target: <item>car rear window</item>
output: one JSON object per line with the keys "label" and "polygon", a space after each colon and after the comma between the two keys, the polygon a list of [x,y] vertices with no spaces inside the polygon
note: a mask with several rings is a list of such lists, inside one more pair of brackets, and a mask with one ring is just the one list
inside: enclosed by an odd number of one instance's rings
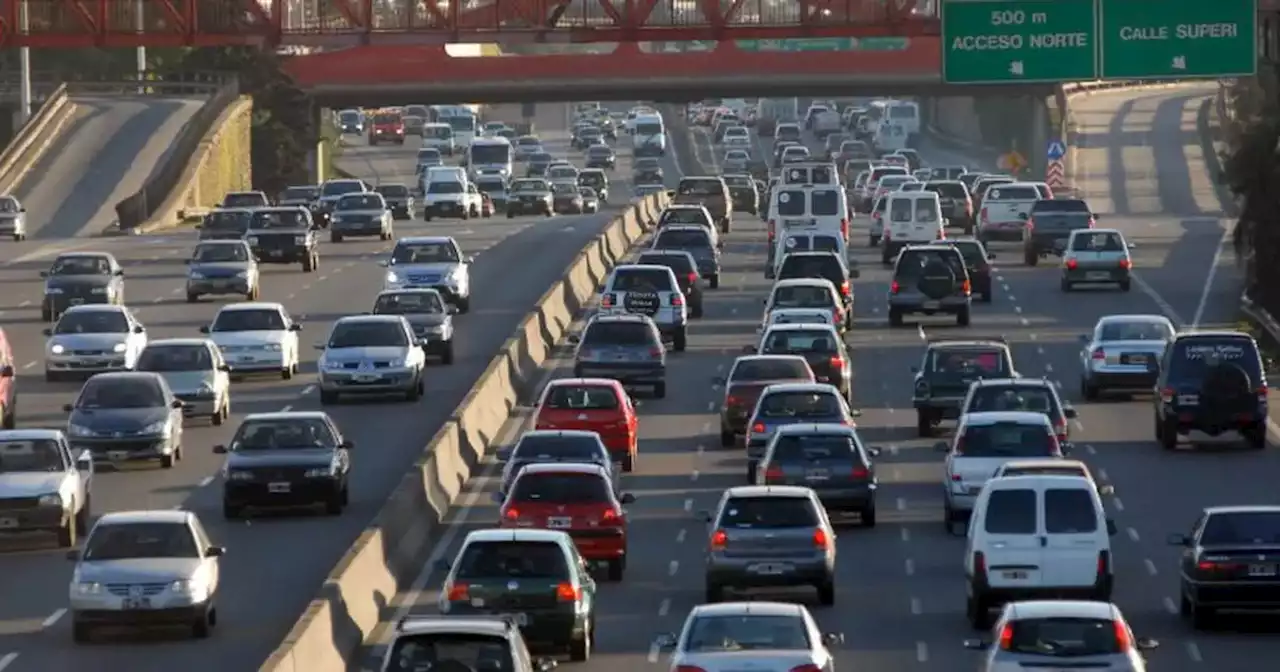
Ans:
{"label": "car rear window", "polygon": [[926,370],[939,375],[969,377],[974,376],[995,377],[1005,373],[1005,359],[1002,352],[995,348],[969,347],[947,347],[933,349],[929,355],[929,363]]}
{"label": "car rear window", "polygon": [[624,345],[639,346],[655,344],[657,340],[650,327],[647,323],[636,321],[595,321],[588,326],[581,340],[582,345],[589,347],[594,346]]}
{"label": "car rear window", "polygon": [[767,392],[760,402],[759,414],[765,418],[797,418],[816,417],[827,418],[844,414],[837,396],[829,393],[818,392],[786,391],[788,392]]}
{"label": "car rear window", "polygon": [[553,542],[527,541],[475,541],[467,544],[458,560],[455,578],[460,580],[495,579],[566,579],[569,574],[564,552],[559,545]]}
{"label": "car rear window", "polygon": [[1117,320],[1105,323],[1102,327],[1099,338],[1103,341],[1122,341],[1126,340],[1147,341],[1158,341],[1170,339],[1175,334],[1166,323],[1149,320]]}
{"label": "car rear window", "polygon": [[1030,654],[1038,657],[1047,656],[1057,659],[1075,660],[1081,657],[1117,655],[1124,652],[1116,635],[1116,624],[1113,620],[1078,618],[1046,618],[1042,619],[1019,619],[1012,621],[1012,637],[1007,650],[1014,653]]}
{"label": "car rear window", "polygon": [[806,461],[839,459],[849,461],[857,460],[860,464],[862,460],[853,441],[847,434],[818,434],[791,434],[779,437],[774,444],[773,459],[781,461]]}
{"label": "car rear window", "polygon": [[689,256],[682,254],[665,254],[645,253],[639,257],[638,262],[643,264],[667,266],[678,274],[686,274],[694,271],[694,266],[693,262]]}
{"label": "car rear window", "polygon": [[679,183],[677,191],[679,195],[707,196],[719,196],[723,195],[724,184],[718,179],[684,179]]}
{"label": "car rear window", "polygon": [[753,359],[739,361],[730,373],[730,381],[735,382],[747,382],[765,380],[781,380],[790,379],[807,380],[813,377],[804,361],[787,359]]}
{"label": "car rear window", "polygon": [[1098,232],[1094,233],[1085,233],[1077,234],[1072,237],[1071,250],[1081,252],[1095,252],[1116,253],[1126,251],[1126,246],[1120,234],[1115,232]]}
{"label": "car rear window", "polygon": [[719,521],[719,527],[729,529],[770,529],[804,527],[816,527],[819,523],[819,518],[810,500],[802,497],[733,497],[726,502]]}
{"label": "car rear window", "polygon": [[968,191],[962,182],[929,182],[924,185],[924,190],[939,194],[940,197],[958,199],[965,199],[968,195]]}
{"label": "car rear window", "polygon": [[826,287],[813,285],[793,286],[778,287],[774,290],[771,308],[792,308],[811,307],[832,308],[834,300],[830,292]]}
{"label": "car rear window", "polygon": [[1007,534],[1032,535],[1037,533],[1037,493],[1029,489],[1001,489],[990,492],[983,524],[985,531],[989,534]]}
{"label": "car rear window", "polygon": [[967,272],[963,258],[958,251],[946,249],[909,249],[900,254],[895,270],[895,277],[905,280],[914,280],[923,276],[926,269],[931,265],[942,263],[951,269],[958,279],[963,280]]}
{"label": "car rear window", "polygon": [[544,404],[546,408],[557,410],[611,410],[619,408],[619,400],[614,388],[601,385],[559,385],[552,388]]}
{"label": "car rear window", "polygon": [[779,272],[778,279],[802,278],[822,278],[830,280],[838,284],[846,281],[845,271],[839,259],[832,255],[801,254],[786,256]]}
{"label": "car rear window", "polygon": [[713,246],[708,233],[702,229],[691,230],[687,229],[665,229],[660,231],[654,244],[655,248],[664,249],[706,248]]}
{"label": "car rear window", "polygon": [[1022,458],[1059,456],[1060,451],[1056,440],[1046,427],[1039,424],[1027,424],[1016,422],[997,422],[989,425],[968,425],[962,438],[957,441],[955,453],[957,457],[976,458]]}
{"label": "car rear window", "polygon": [[1036,202],[1032,209],[1032,214],[1049,213],[1078,213],[1087,214],[1091,212],[1087,202],[1079,199],[1043,199]]}
{"label": "car rear window", "polygon": [[763,354],[794,354],[817,353],[834,353],[836,349],[835,339],[829,331],[816,329],[812,330],[784,329],[786,330],[772,330],[765,339]]}
{"label": "car rear window", "polygon": [[463,632],[429,632],[423,633],[398,635],[392,647],[387,672],[417,672],[434,668],[451,668],[456,665],[464,666],[469,669],[499,672],[517,669],[512,660],[510,643],[504,637]]}
{"label": "car rear window", "polygon": [[985,197],[986,200],[995,201],[1028,201],[1040,199],[1040,192],[1033,186],[1015,186],[1009,187],[1001,186],[997,186],[989,189]]}
{"label": "car rear window", "polygon": [[697,208],[672,208],[664,211],[660,219],[659,226],[660,227],[672,224],[691,224],[704,225],[708,223],[708,217],[704,210]]}
{"label": "car rear window", "polygon": [[1098,517],[1093,498],[1095,493],[1081,488],[1051,488],[1044,491],[1045,519],[1045,531],[1050,534],[1084,534],[1096,532],[1098,528]]}
{"label": "car rear window", "polygon": [[1174,341],[1169,359],[1169,377],[1174,380],[1202,380],[1213,367],[1225,367],[1236,366],[1243,370],[1252,382],[1259,382],[1261,378],[1262,368],[1257,346],[1252,340],[1246,337],[1198,337],[1178,339]]}
{"label": "car rear window", "polygon": [[1048,414],[1058,412],[1055,396],[1047,387],[1039,385],[980,385],[974,391],[967,412],[1013,411],[1036,412]]}
{"label": "car rear window", "polygon": [[[728,186],[733,187],[754,188],[754,183],[751,178],[743,176],[727,176],[723,178]],[[746,158],[750,157],[740,150],[735,150],[735,152],[730,152],[730,154],[736,153]]]}
{"label": "car rear window", "polygon": [[909,174],[906,168],[901,166],[883,166],[873,169],[870,179],[873,182],[878,182],[882,177],[890,175],[907,175]]}
{"label": "car rear window", "polygon": [[602,457],[601,453],[602,447],[599,439],[593,436],[571,434],[567,435],[527,435],[522,437],[513,450],[513,456],[521,459],[556,458],[580,459],[586,461],[592,461]]}
{"label": "car rear window", "polygon": [[804,190],[798,189],[789,189],[779,191],[777,197],[777,213],[784,216],[801,216],[806,214],[807,210],[808,204]]}
{"label": "car rear window", "polygon": [[1206,521],[1199,541],[1201,545],[1271,545],[1280,544],[1280,511],[1238,511],[1227,513],[1217,513],[1210,515]]}
{"label": "car rear window", "polygon": [[890,222],[937,222],[939,217],[937,203],[929,198],[891,198],[888,209]]}
{"label": "car rear window", "polygon": [[549,472],[532,473],[523,470],[513,487],[510,499],[517,502],[580,503],[603,503],[611,500],[610,489],[604,478],[595,473]]}
{"label": "car rear window", "polygon": [[811,210],[811,214],[815,216],[826,216],[845,215],[841,210],[840,196],[840,191],[832,189],[816,189],[810,192]]}
{"label": "car rear window", "polygon": [[615,274],[611,290],[620,292],[631,291],[650,292],[673,291],[670,269],[633,268],[631,269],[618,269]]}

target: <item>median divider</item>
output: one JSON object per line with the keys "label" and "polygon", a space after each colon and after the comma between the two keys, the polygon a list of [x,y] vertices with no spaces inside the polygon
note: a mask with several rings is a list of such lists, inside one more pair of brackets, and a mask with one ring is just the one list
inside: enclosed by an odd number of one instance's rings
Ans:
{"label": "median divider", "polygon": [[67,84],[61,84],[47,97],[0,155],[0,193],[10,193],[17,185],[34,167],[55,142],[76,110],[76,105],[69,97]]}
{"label": "median divider", "polygon": [[351,669],[358,661],[367,638],[391,613],[390,604],[399,592],[408,588],[423,569],[422,563],[444,527],[445,516],[522,399],[536,384],[540,369],[611,270],[655,224],[668,199],[665,192],[634,201],[576,256],[561,279],[549,288],[496,355],[446,423],[426,445],[421,459],[410,469],[377,516],[338,563],[284,641],[260,669],[264,672],[310,672]]}

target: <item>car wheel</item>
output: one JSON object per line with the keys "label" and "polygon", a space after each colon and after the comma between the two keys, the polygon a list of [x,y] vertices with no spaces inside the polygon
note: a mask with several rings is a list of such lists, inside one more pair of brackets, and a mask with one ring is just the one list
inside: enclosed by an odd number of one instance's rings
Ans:
{"label": "car wheel", "polygon": [[966,597],[966,616],[972,628],[976,630],[985,630],[989,625],[989,616],[987,599],[974,589],[973,594]]}
{"label": "car wheel", "polygon": [[327,405],[336,404],[339,400],[339,395],[335,392],[321,390],[320,395],[320,403],[323,405]]}
{"label": "car wheel", "polygon": [[920,438],[928,438],[932,436],[934,427],[932,415],[923,409],[917,410],[917,433]]}
{"label": "car wheel", "polygon": [[835,603],[835,588],[833,579],[828,578],[826,581],[815,586],[817,590],[819,602],[823,606],[833,606]]}
{"label": "car wheel", "polygon": [[607,575],[609,580],[613,582],[622,582],[625,570],[625,557],[623,558],[617,558],[609,560],[607,564]]}
{"label": "car wheel", "polygon": [[665,398],[666,394],[666,386],[665,381],[661,381],[654,384],[653,391],[654,397],[660,399]]}
{"label": "car wheel", "polygon": [[454,350],[453,341],[449,340],[444,344],[441,356],[441,360],[443,364],[450,365],[454,363]]}
{"label": "car wheel", "polygon": [[876,526],[876,508],[874,502],[872,504],[866,507],[860,512],[861,516],[861,524],[863,527],[872,528]]}
{"label": "car wheel", "polygon": [[197,303],[199,299],[199,295],[192,293],[187,293],[186,297],[187,303]]}
{"label": "car wheel", "polygon": [[[330,236],[330,242],[335,243],[341,243],[343,240],[343,235],[335,231],[331,231]],[[429,217],[425,219],[429,221]]]}
{"label": "car wheel", "polygon": [[176,451],[160,456],[160,466],[164,469],[169,469],[173,468],[177,459]]}

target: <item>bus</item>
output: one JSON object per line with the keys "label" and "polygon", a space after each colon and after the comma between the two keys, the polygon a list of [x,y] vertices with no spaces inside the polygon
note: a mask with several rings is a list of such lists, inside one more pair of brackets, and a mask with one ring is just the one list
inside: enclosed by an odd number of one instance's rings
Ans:
{"label": "bus", "polygon": [[476,138],[472,141],[467,150],[467,166],[472,176],[477,177],[483,175],[498,175],[508,179],[513,176],[514,149],[509,140],[500,136]]}
{"label": "bus", "polygon": [[462,147],[468,146],[477,137],[479,121],[476,106],[472,105],[435,105],[430,108],[431,114],[430,122],[441,123],[447,123],[453,129],[455,146]]}

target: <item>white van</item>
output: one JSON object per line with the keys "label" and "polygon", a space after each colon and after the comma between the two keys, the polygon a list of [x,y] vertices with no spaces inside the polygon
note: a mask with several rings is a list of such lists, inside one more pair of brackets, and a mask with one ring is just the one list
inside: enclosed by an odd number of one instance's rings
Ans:
{"label": "white van", "polygon": [[633,154],[638,157],[649,156],[664,156],[666,152],[666,134],[664,122],[661,114],[655,112],[646,114],[637,114],[631,125],[633,148]]}
{"label": "white van", "polygon": [[920,133],[920,116],[918,103],[903,101],[893,101],[887,105],[887,118],[889,122],[902,126],[908,136]]}
{"label": "white van", "polygon": [[848,260],[847,243],[838,231],[804,230],[790,230],[783,233],[774,243],[775,248],[769,256],[771,263],[765,269],[765,279],[773,279],[780,269],[786,255],[795,252],[835,252],[841,259]]}
{"label": "white van", "polygon": [[942,214],[941,202],[937,193],[925,191],[894,191],[884,196],[886,202],[882,219],[882,262],[887,264],[892,262],[903,247],[913,244],[926,244],[945,239],[945,220]]}
{"label": "white van", "polygon": [[891,153],[909,147],[909,134],[904,126],[895,122],[884,121],[877,128],[873,141],[876,150],[883,155]]}
{"label": "white van", "polygon": [[1076,599],[1109,602],[1112,594],[1114,567],[1110,538],[1116,533],[1115,523],[1107,518],[1099,493],[1091,480],[1078,476],[1050,475],[1026,475],[991,479],[977,498],[968,531],[964,564],[967,588],[966,614],[973,627],[983,629],[990,626],[990,611],[1012,600],[1045,599]]}
{"label": "white van", "polygon": [[453,156],[456,151],[455,135],[453,129],[448,123],[434,122],[423,125],[421,136],[421,146],[425,148],[435,148],[444,156]]}
{"label": "white van", "polygon": [[777,242],[791,234],[802,233],[835,235],[847,244],[849,233],[849,215],[847,197],[843,189],[838,185],[800,186],[781,185],[774,191],[770,204],[770,218],[767,223],[769,248],[767,266],[774,266]]}

